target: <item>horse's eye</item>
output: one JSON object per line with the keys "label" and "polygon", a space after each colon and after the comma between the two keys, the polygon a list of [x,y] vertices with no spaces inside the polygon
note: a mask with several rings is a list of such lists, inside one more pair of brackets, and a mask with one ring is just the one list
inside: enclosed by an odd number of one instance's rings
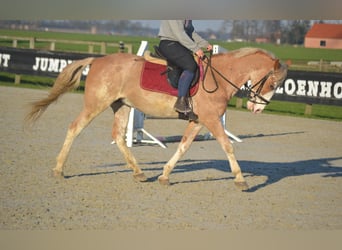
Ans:
{"label": "horse's eye", "polygon": [[274,90],[275,89],[275,85],[273,84],[271,84],[270,87],[271,90]]}

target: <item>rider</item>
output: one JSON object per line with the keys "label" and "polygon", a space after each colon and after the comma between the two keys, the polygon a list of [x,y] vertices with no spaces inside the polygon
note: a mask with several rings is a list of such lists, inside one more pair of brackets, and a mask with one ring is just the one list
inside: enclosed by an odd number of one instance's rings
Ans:
{"label": "rider", "polygon": [[159,49],[161,52],[169,61],[183,70],[178,83],[178,97],[174,107],[177,112],[188,114],[186,113],[193,112],[189,103],[188,95],[191,83],[195,75],[197,67],[197,64],[194,58],[193,53],[194,53],[201,58],[205,55],[201,48],[207,48],[208,51],[212,50],[212,45],[196,33],[193,25],[192,24],[192,20],[162,20],[158,36],[160,37]]}

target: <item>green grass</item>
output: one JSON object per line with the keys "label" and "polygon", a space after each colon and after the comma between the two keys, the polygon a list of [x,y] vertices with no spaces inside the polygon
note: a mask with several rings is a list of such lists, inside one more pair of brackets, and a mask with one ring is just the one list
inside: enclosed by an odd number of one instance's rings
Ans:
{"label": "green grass", "polygon": [[[99,42],[112,43],[118,43],[122,41],[126,44],[131,44],[133,47],[133,53],[136,53],[138,51],[140,44],[142,40],[147,40],[151,48],[159,42],[159,38],[152,38],[128,36],[118,36],[102,34],[95,34],[72,33],[56,32],[34,31],[10,30],[6,30],[0,29],[0,36],[9,36],[29,38],[32,37],[42,39],[70,40],[77,41]],[[67,44],[63,43],[57,43],[55,50],[58,51],[71,51],[88,52],[88,46],[84,45]],[[35,42],[35,48],[44,49],[49,49],[49,43],[45,42]],[[29,48],[29,41],[18,41],[18,48]],[[0,46],[5,46],[12,47],[12,41],[8,40],[4,40],[0,39]],[[116,48],[110,47],[107,49],[107,53],[114,53],[119,50]],[[94,52],[99,53],[99,47],[94,47]]]}
{"label": "green grass", "polygon": [[266,107],[265,112],[268,113],[272,113],[289,115],[300,116],[311,118],[325,119],[338,120],[342,121],[342,106],[325,105],[313,104],[312,107],[312,114],[310,115],[305,115],[305,105],[307,104],[300,103],[280,101],[273,101]]}
{"label": "green grass", "polygon": [[[312,115],[305,115],[305,108],[306,104],[293,102],[281,101],[271,100],[270,104],[265,107],[264,113],[291,116],[310,118],[317,119],[326,119],[331,120],[342,121],[342,106],[326,105],[322,105],[316,104],[312,105]],[[236,108],[236,97],[233,97],[228,106],[230,109],[234,109],[243,111],[247,111],[246,105],[247,99],[243,97],[243,103],[244,103],[242,108]]]}
{"label": "green grass", "polygon": [[255,43],[253,42],[233,42],[231,43],[218,41],[214,43],[231,50],[236,49],[243,47],[256,47],[264,49],[272,52],[278,57],[283,60],[302,61],[310,61],[314,60],[318,61],[321,59],[329,61],[342,61],[342,54],[340,49],[331,49],[309,48],[304,48],[303,46],[283,45]]}
{"label": "green grass", "polygon": [[[268,44],[260,44],[252,42],[225,42],[212,40],[211,43],[219,45],[226,49],[231,50],[237,49],[243,47],[258,47],[270,51],[283,61],[290,60],[294,63],[306,63],[309,61],[318,61],[322,60],[327,61],[342,61],[342,55],[341,50],[335,49],[327,49],[305,48],[302,46],[282,45]],[[148,41],[151,49],[160,42],[158,38],[131,36],[124,36],[101,34],[68,33],[58,32],[33,31],[13,30],[8,30],[0,29],[0,35],[5,36],[28,37],[33,37],[43,39],[70,40],[81,41],[103,42],[108,43],[118,43],[122,41],[126,44],[132,44],[133,48],[133,53],[136,53],[142,40]],[[56,50],[64,50],[68,51],[77,49],[81,52],[87,52],[87,46],[68,44],[56,44]],[[0,46],[12,46],[12,42],[8,40],[6,41],[0,39]],[[36,44],[36,48],[48,48],[48,43],[38,42]],[[30,43],[22,41],[18,43],[18,47],[28,48],[29,44]],[[107,51],[110,53],[115,52],[114,49]]]}

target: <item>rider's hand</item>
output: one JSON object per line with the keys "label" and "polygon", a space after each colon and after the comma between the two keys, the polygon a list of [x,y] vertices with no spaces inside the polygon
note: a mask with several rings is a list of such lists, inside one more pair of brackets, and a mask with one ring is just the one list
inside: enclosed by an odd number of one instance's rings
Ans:
{"label": "rider's hand", "polygon": [[212,51],[213,47],[210,43],[207,47],[207,51]]}
{"label": "rider's hand", "polygon": [[201,49],[200,49],[195,53],[198,57],[203,58],[204,54],[203,50]]}

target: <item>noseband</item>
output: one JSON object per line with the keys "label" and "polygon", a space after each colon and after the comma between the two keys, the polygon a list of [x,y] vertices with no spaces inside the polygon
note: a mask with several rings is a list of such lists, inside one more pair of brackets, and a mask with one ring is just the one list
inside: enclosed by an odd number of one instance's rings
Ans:
{"label": "noseband", "polygon": [[[260,94],[268,78],[274,73],[272,69],[271,71],[268,72],[263,78],[253,85],[251,87],[247,86],[246,87],[248,95],[248,100],[253,103],[257,104],[261,104],[266,105],[270,103],[270,101],[266,99],[262,96]],[[254,91],[254,89],[257,85],[258,87],[256,91]],[[258,98],[262,101],[257,101],[257,99]]]}
{"label": "noseband", "polygon": [[[206,66],[202,82],[203,89],[208,93],[214,93],[218,88],[219,87],[218,82],[215,76],[214,72],[218,74],[219,76],[236,89],[239,90],[241,89],[211,65],[211,57],[212,53],[210,53],[210,57],[204,56],[203,61],[202,59],[203,63],[206,58]],[[260,94],[265,84],[268,79],[274,72],[275,71],[271,70],[261,79],[256,83],[254,85],[250,86],[245,85],[245,87],[247,94],[248,100],[253,103],[266,105],[270,103],[270,101],[266,99]],[[207,90],[205,86],[204,81],[208,68],[210,68],[211,74],[214,80],[216,87],[212,90]],[[260,100],[262,101],[257,101],[257,97]],[[257,87],[256,91],[254,88]]]}

